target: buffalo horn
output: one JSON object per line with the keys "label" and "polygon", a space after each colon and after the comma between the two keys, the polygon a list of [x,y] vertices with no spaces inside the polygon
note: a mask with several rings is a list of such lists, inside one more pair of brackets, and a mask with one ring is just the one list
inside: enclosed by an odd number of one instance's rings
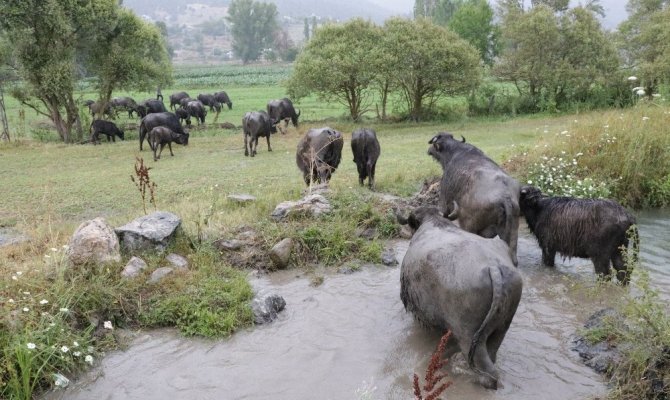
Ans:
{"label": "buffalo horn", "polygon": [[454,200],[453,202],[454,208],[452,212],[448,215],[447,214],[447,219],[452,220],[452,221],[458,218],[458,214],[459,208],[457,202]]}
{"label": "buffalo horn", "polygon": [[461,135],[462,139],[462,141],[460,142],[465,143],[466,142],[466,138],[465,140],[464,136]]}

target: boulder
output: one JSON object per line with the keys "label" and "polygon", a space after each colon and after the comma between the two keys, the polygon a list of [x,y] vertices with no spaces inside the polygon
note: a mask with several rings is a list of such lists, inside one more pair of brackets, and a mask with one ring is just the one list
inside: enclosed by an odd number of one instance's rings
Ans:
{"label": "boulder", "polygon": [[147,268],[147,265],[145,261],[139,257],[133,256],[126,265],[123,270],[121,274],[123,277],[130,278],[136,277],[143,270]]}
{"label": "boulder", "polygon": [[166,261],[171,264],[171,266],[177,269],[183,270],[187,270],[189,265],[189,264],[188,260],[184,257],[180,255],[174,253],[170,253],[166,258]]}
{"label": "boulder", "polygon": [[271,249],[270,253],[270,257],[276,268],[283,269],[287,267],[289,262],[291,253],[293,246],[293,240],[290,238],[285,238],[278,243]]}
{"label": "boulder", "polygon": [[120,239],[121,248],[129,252],[142,251],[149,251],[149,250],[161,252],[165,250],[169,243],[174,237],[181,223],[181,219],[177,216],[168,212],[158,211],[151,214],[138,218],[127,224],[115,229]]}
{"label": "boulder", "polygon": [[121,259],[119,248],[119,241],[114,231],[109,225],[104,218],[100,217],[87,221],[81,224],[74,233],[69,242],[66,254],[70,262],[75,265],[92,264],[102,264],[110,262],[119,262]]}
{"label": "boulder", "polygon": [[256,197],[253,196],[248,194],[232,194],[227,196],[228,199],[234,202],[239,203],[248,203],[256,201]]}
{"label": "boulder", "polygon": [[279,312],[283,311],[286,305],[284,298],[276,294],[272,294],[263,298],[255,298],[252,302],[252,308],[254,316],[254,322],[257,324],[269,323],[273,321],[277,318]]}
{"label": "boulder", "polygon": [[272,213],[271,216],[277,221],[285,219],[290,215],[300,215],[317,217],[323,214],[328,213],[332,210],[332,206],[326,198],[319,194],[311,194],[298,201],[286,201],[279,204]]}
{"label": "boulder", "polygon": [[387,248],[381,253],[382,264],[388,266],[394,266],[398,264],[398,261],[396,257],[395,250],[392,248]]}
{"label": "boulder", "polygon": [[149,284],[153,284],[157,283],[167,276],[168,275],[174,272],[174,268],[170,267],[160,267],[153,271],[148,281]]}
{"label": "boulder", "polygon": [[243,241],[235,239],[220,239],[213,243],[215,247],[221,251],[233,251],[241,249],[245,244]]}

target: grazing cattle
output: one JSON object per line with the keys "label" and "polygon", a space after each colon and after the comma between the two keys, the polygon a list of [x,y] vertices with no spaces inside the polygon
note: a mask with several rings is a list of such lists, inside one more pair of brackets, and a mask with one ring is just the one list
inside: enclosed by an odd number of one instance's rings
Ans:
{"label": "grazing cattle", "polygon": [[214,93],[214,98],[218,103],[222,104],[226,104],[229,110],[232,109],[233,104],[229,97],[225,91],[220,91],[222,92],[218,92]]}
{"label": "grazing cattle", "polygon": [[409,223],[416,230],[402,263],[400,272],[401,290],[400,296],[406,310],[410,312],[423,324],[443,332],[451,329],[452,339],[443,357],[448,358],[460,350],[466,358],[470,367],[477,373],[479,383],[487,388],[497,389],[499,377],[495,367],[497,352],[513,319],[522,294],[522,278],[508,257],[508,245],[499,238],[488,239],[465,231],[440,215],[440,211],[434,207],[421,207],[410,214]]}
{"label": "grazing cattle", "polygon": [[365,178],[368,178],[369,189],[373,189],[375,184],[374,181],[376,163],[380,155],[380,145],[374,130],[366,128],[355,130],[352,135],[351,146],[354,158],[353,160],[356,164],[358,172],[360,185],[363,186]]}
{"label": "grazing cattle", "polygon": [[150,114],[143,118],[140,123],[139,131],[140,151],[143,151],[143,142],[148,132],[149,132],[155,127],[160,126],[164,126],[177,133],[185,135],[188,140],[188,133],[184,131],[179,121],[179,118],[174,114],[170,112],[163,112],[161,113],[156,113]]}
{"label": "grazing cattle", "polygon": [[207,111],[202,103],[197,100],[189,101],[184,108],[188,111],[189,115],[195,118],[199,126],[201,123],[205,124],[205,118],[207,114]]}
{"label": "grazing cattle", "polygon": [[216,111],[217,113],[221,111],[221,103],[215,100],[215,99],[214,95],[210,94],[199,94],[197,98],[202,104],[209,107],[209,111]]}
{"label": "grazing cattle", "polygon": [[313,128],[307,131],[298,144],[297,148],[296,161],[298,168],[302,171],[305,183],[309,186],[312,182],[327,183],[338,166],[340,162],[343,145],[343,137],[341,133],[328,127],[322,128]]}
{"label": "grazing cattle", "polygon": [[180,123],[182,122],[182,121],[186,123],[187,127],[191,125],[190,115],[186,109],[182,108],[175,109],[175,113],[179,119]]}
{"label": "grazing cattle", "polygon": [[245,156],[255,157],[259,137],[266,137],[267,139],[268,151],[272,151],[270,144],[270,137],[272,133],[276,133],[276,126],[266,112],[261,110],[257,112],[246,112],[242,120],[245,151]]}
{"label": "grazing cattle", "polygon": [[286,98],[276,100],[272,100],[267,103],[267,111],[270,117],[274,119],[278,124],[281,120],[285,120],[285,128],[289,127],[288,126],[288,121],[291,120],[294,127],[298,128],[298,119],[300,115],[300,111],[296,114],[294,107],[290,99]]}
{"label": "grazing cattle", "polygon": [[128,118],[132,118],[133,111],[139,114],[137,111],[137,104],[133,98],[129,97],[117,97],[112,99],[110,103],[116,112],[117,109],[122,109],[128,112]]}
{"label": "grazing cattle", "polygon": [[[173,142],[184,145],[188,145],[188,135],[185,135],[174,132],[168,128],[163,126],[156,126],[148,134],[148,141],[154,155],[154,161],[160,159],[164,146],[168,144],[171,156],[175,156],[172,151],[171,144]],[[156,153],[160,145],[160,149],[158,152],[158,156]]]}
{"label": "grazing cattle", "polygon": [[185,108],[189,102],[193,101],[197,101],[199,100],[195,99],[189,97],[185,97],[187,98],[182,98],[179,102],[180,107]]}
{"label": "grazing cattle", "polygon": [[105,104],[104,109],[102,103],[98,102],[94,102],[90,103],[87,102],[90,112],[92,116],[105,116],[111,119],[115,119],[117,116],[112,106],[111,102]]}
{"label": "grazing cattle", "polygon": [[550,197],[543,195],[538,188],[531,186],[523,186],[520,192],[520,207],[530,230],[536,237],[541,248],[543,264],[554,267],[555,256],[557,252],[566,257],[590,258],[593,262],[596,274],[610,278],[610,260],[616,272],[617,279],[624,284],[628,283],[632,266],[626,267],[624,253],[629,244],[628,230],[632,227],[633,241],[633,255],[636,259],[639,248],[639,236],[637,231],[635,217],[617,202],[605,199],[578,199],[570,197]]}
{"label": "grazing cattle", "polygon": [[170,109],[175,110],[176,106],[180,105],[181,100],[185,98],[190,98],[190,96],[185,92],[178,92],[173,94],[172,93],[169,97],[170,101]]}
{"label": "grazing cattle", "polygon": [[91,137],[91,141],[94,145],[99,143],[99,134],[103,134],[107,136],[107,141],[109,142],[111,137],[111,141],[115,142],[115,137],[118,136],[122,140],[124,140],[124,131],[118,128],[113,122],[102,120],[97,119],[92,122],[90,128]]}
{"label": "grazing cattle", "polygon": [[439,205],[444,217],[454,212],[454,203],[458,203],[458,220],[460,227],[467,231],[491,239],[497,235],[509,245],[509,253],[514,265],[518,265],[517,256],[517,248],[519,216],[519,185],[517,181],[506,174],[499,166],[476,147],[465,142],[456,140],[448,133],[439,133],[429,141],[430,147],[427,153],[441,164],[443,171],[440,187]]}
{"label": "grazing cattle", "polygon": [[167,112],[166,108],[162,101],[153,99],[148,99],[138,104],[136,109],[138,114],[142,118],[150,114],[155,113]]}

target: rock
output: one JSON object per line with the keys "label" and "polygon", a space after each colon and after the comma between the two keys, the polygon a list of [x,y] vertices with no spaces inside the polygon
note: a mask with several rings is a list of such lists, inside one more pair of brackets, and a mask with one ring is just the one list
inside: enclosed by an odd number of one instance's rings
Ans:
{"label": "rock", "polygon": [[317,217],[323,214],[328,213],[332,210],[332,207],[326,198],[319,194],[311,194],[298,201],[286,201],[279,204],[272,213],[271,216],[277,221],[285,219],[290,215],[303,215]]}
{"label": "rock", "polygon": [[[618,363],[621,358],[621,350],[610,344],[606,339],[596,343],[590,343],[583,337],[579,336],[572,342],[574,343],[573,350],[578,352],[580,356],[587,365],[599,373],[605,373]],[[621,317],[613,308],[607,308],[597,312],[590,317],[585,324],[585,329],[597,329],[606,325],[605,319],[620,319]]]}
{"label": "rock", "polygon": [[327,183],[323,183],[319,184],[316,184],[311,186],[302,191],[303,196],[318,194],[323,195],[327,194],[331,191]]}
{"label": "rock", "polygon": [[401,230],[400,228],[399,236],[404,239],[411,239],[413,235],[414,232],[413,231],[409,226],[410,225],[401,225]]}
{"label": "rock", "polygon": [[5,246],[18,244],[27,241],[28,237],[22,234],[11,229],[7,228],[0,227],[0,247]]}
{"label": "rock", "polygon": [[289,262],[291,253],[293,246],[293,242],[291,238],[285,238],[278,243],[271,249],[270,253],[270,257],[276,268],[283,269],[287,267]]}
{"label": "rock", "polygon": [[121,259],[119,248],[119,242],[116,235],[104,218],[99,217],[92,220],[87,221],[81,224],[74,233],[69,242],[66,254],[70,262],[75,265],[92,264],[103,264],[109,262],[119,262]]}
{"label": "rock", "polygon": [[245,242],[235,239],[228,240],[220,239],[213,243],[216,248],[222,251],[233,251],[241,249],[244,246]]}
{"label": "rock", "polygon": [[232,194],[227,196],[228,199],[235,202],[245,204],[243,203],[248,203],[253,202],[257,200],[254,196],[246,194]]}
{"label": "rock", "polygon": [[368,228],[358,227],[355,232],[356,236],[369,240],[373,240],[377,234],[377,232],[375,228]]}
{"label": "rock", "polygon": [[180,255],[173,253],[172,253],[167,256],[166,257],[166,261],[171,264],[171,266],[177,269],[183,270],[187,270],[189,266],[189,264],[188,260],[184,257]]}
{"label": "rock", "polygon": [[174,237],[181,223],[181,219],[177,216],[168,212],[159,211],[139,218],[123,226],[116,229],[121,244],[121,248],[130,252],[154,250],[161,252],[165,250],[169,243]]}
{"label": "rock", "polygon": [[133,256],[126,265],[123,270],[121,274],[123,277],[130,278],[136,277],[141,271],[147,268],[147,265],[145,261],[139,257]]}
{"label": "rock", "polygon": [[167,276],[168,275],[174,272],[174,268],[170,267],[160,267],[155,270],[151,275],[148,281],[149,284],[153,284],[157,283]]}
{"label": "rock", "polygon": [[251,244],[257,240],[258,236],[258,235],[254,229],[250,227],[246,226],[242,226],[238,231],[239,232],[236,237],[236,239],[241,241],[242,243],[247,244]]}
{"label": "rock", "polygon": [[392,248],[387,248],[381,253],[382,264],[388,266],[394,266],[398,264],[397,258],[396,257],[395,250]]}
{"label": "rock", "polygon": [[283,297],[273,294],[262,299],[258,298],[255,298],[252,303],[252,308],[254,315],[254,322],[257,324],[262,324],[274,321],[277,317],[278,313],[285,309],[286,303]]}

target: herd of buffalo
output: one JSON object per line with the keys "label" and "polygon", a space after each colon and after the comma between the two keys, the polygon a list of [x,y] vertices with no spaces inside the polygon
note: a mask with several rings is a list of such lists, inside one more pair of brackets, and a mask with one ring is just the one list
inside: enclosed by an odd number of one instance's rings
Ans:
{"label": "herd of buffalo", "polygon": [[[590,258],[599,277],[609,278],[612,265],[620,282],[627,285],[631,271],[626,262],[626,252],[631,241],[633,258],[637,257],[639,242],[635,217],[617,202],[610,200],[547,196],[534,186],[522,186],[478,148],[443,131],[430,139],[428,153],[442,166],[438,207],[425,205],[412,210],[408,216],[397,216],[400,222],[408,225],[415,231],[401,266],[401,299],[406,309],[425,325],[452,333],[446,358],[461,350],[483,387],[498,388],[499,375],[495,368],[496,354],[513,319],[522,294],[522,279],[518,270],[517,247],[519,220],[522,214],[541,248],[543,265],[552,266],[557,252],[566,257]],[[113,107],[121,107],[141,117],[139,132],[140,150],[146,137],[157,161],[166,144],[172,152],[171,143],[187,144],[189,135],[180,123],[194,117],[203,122],[208,108],[219,111],[223,103],[232,109],[232,103],[224,91],[191,99],[184,91],[170,96],[170,106],[176,113],[168,112],[161,100],[150,100],[138,105],[129,98],[120,98]],[[297,145],[296,161],[307,185],[328,182],[341,161],[344,139],[342,133],[328,127],[308,129]],[[255,157],[259,138],[264,136],[271,152],[270,137],[290,121],[297,127],[299,115],[288,98],[268,102],[266,110],[247,112],[242,121],[246,157]],[[352,132],[351,147],[361,186],[368,178],[368,187],[375,187],[375,169],[381,150],[375,131],[366,127]],[[124,133],[108,120],[94,120],[91,126],[91,142],[97,142],[100,134],[123,139]],[[91,111],[98,112],[92,102]]]}

